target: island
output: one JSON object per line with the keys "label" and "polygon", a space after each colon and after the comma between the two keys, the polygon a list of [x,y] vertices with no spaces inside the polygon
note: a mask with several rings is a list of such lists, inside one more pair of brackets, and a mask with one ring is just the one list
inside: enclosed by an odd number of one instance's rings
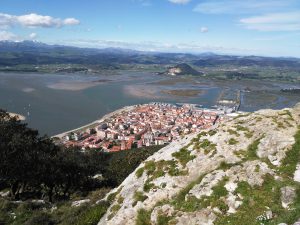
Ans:
{"label": "island", "polygon": [[161,74],[173,76],[192,75],[193,76],[203,75],[203,73],[198,71],[193,68],[188,64],[184,63],[182,63],[175,66],[169,67],[166,72],[161,73]]}

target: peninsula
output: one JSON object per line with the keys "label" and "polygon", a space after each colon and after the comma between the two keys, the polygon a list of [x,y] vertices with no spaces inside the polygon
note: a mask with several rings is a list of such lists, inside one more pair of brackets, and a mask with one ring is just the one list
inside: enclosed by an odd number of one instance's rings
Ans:
{"label": "peninsula", "polygon": [[140,105],[128,106],[108,114],[102,118],[80,128],[66,132],[53,137],[57,144],[66,146],[67,147],[74,146],[82,148],[84,150],[94,148],[100,148],[107,152],[115,152],[123,150],[129,150],[133,148],[140,148],[144,146],[161,145],[167,144],[180,138],[185,135],[199,132],[204,129],[208,129],[224,118],[225,111],[216,109],[205,109],[193,104],[185,104],[181,105],[177,104],[161,103],[151,103]]}

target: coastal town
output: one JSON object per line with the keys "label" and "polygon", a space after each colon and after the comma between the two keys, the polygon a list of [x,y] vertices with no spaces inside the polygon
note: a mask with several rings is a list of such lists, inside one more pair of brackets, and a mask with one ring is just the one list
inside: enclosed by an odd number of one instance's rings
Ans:
{"label": "coastal town", "polygon": [[149,103],[151,104],[136,105],[113,114],[87,128],[65,133],[60,139],[60,144],[69,147],[74,146],[82,148],[83,150],[87,149],[96,148],[108,152],[114,152],[155,145],[164,145],[178,139],[183,135],[199,132],[212,126],[218,122],[221,118],[217,110],[207,109],[200,108],[191,104],[185,104],[181,106],[165,103]]}

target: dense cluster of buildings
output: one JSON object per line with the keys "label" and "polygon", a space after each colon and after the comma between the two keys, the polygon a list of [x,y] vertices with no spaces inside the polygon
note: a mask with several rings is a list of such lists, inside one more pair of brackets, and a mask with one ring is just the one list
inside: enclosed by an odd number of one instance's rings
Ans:
{"label": "dense cluster of buildings", "polygon": [[134,107],[130,110],[121,112],[106,119],[93,127],[81,132],[72,132],[63,137],[63,144],[66,146],[78,146],[84,149],[91,148],[101,148],[105,151],[112,152],[154,145],[163,145],[177,139],[182,135],[198,132],[203,129],[209,128],[218,121],[219,117],[217,112],[212,110],[207,110],[196,107],[193,105],[188,105],[177,106],[172,104],[156,103],[150,103],[152,104],[139,105]]}

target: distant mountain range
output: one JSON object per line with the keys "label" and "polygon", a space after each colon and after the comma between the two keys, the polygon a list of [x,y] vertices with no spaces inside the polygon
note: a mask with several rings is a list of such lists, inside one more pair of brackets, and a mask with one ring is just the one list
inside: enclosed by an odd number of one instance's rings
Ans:
{"label": "distant mountain range", "polygon": [[23,64],[39,65],[40,64],[59,64],[104,65],[131,64],[147,64],[176,65],[182,63],[186,63],[200,67],[213,67],[222,65],[245,66],[261,66],[284,67],[295,68],[300,70],[300,59],[294,58],[279,58],[252,56],[239,56],[217,55],[211,52],[200,54],[174,53],[146,52],[117,48],[94,49],[92,48],[82,48],[59,45],[50,45],[39,42],[31,41],[16,42],[6,41],[0,41],[0,66],[13,66]]}

